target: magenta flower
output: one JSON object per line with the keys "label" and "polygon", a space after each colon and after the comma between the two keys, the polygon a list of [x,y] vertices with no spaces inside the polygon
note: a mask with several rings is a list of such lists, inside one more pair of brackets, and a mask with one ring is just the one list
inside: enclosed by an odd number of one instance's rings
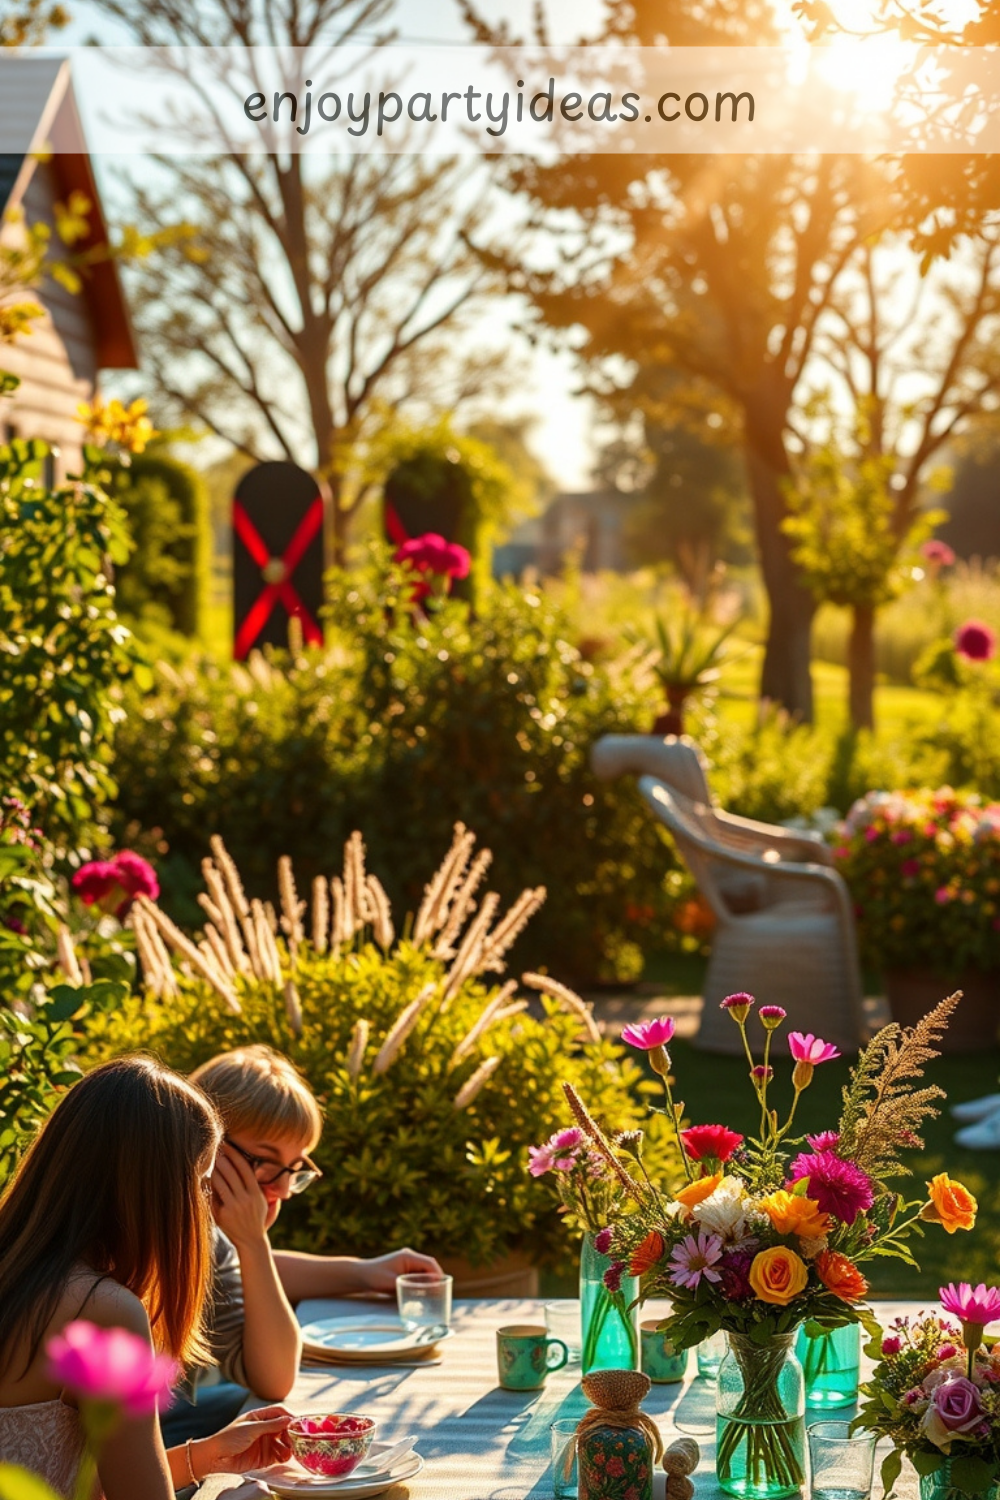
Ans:
{"label": "magenta flower", "polygon": [[49,1376],[58,1384],[69,1389],[82,1401],[120,1406],[128,1417],[138,1417],[156,1411],[161,1402],[165,1405],[178,1372],[178,1364],[167,1356],[155,1353],[143,1339],[121,1328],[103,1329],[83,1319],[65,1325],[61,1334],[50,1340],[47,1346]]}
{"label": "magenta flower", "polygon": [[814,1152],[822,1152],[835,1151],[839,1143],[839,1133],[832,1131],[826,1131],[815,1135],[807,1135],[805,1139]]}
{"label": "magenta flower", "polygon": [[958,1346],[952,1343],[947,1343],[940,1346],[937,1351],[937,1357],[940,1362],[944,1362],[957,1356],[959,1352]]}
{"label": "magenta flower", "polygon": [[624,1262],[618,1261],[612,1264],[604,1274],[603,1281],[608,1291],[615,1293],[620,1292],[622,1278],[627,1268]]}
{"label": "magenta flower", "polygon": [[470,570],[471,558],[467,549],[460,545],[447,542],[443,536],[433,533],[427,533],[418,537],[407,540],[395,552],[395,561],[408,563],[419,570],[450,578],[465,578]]}
{"label": "magenta flower", "polygon": [[941,1304],[945,1311],[958,1318],[963,1323],[963,1330],[968,1323],[981,1328],[1000,1318],[1000,1289],[980,1283],[974,1288],[965,1282],[959,1285],[951,1284],[939,1291]]}
{"label": "magenta flower", "polygon": [[664,1047],[670,1043],[674,1035],[675,1025],[673,1018],[667,1016],[627,1025],[622,1029],[621,1040],[638,1049],[650,1051],[658,1047]]}
{"label": "magenta flower", "polygon": [[728,1161],[744,1140],[743,1136],[722,1125],[699,1125],[679,1132],[688,1156],[693,1160],[699,1161],[707,1157],[715,1158],[721,1163]]}
{"label": "magenta flower", "polygon": [[935,537],[925,542],[920,549],[923,558],[934,567],[950,567],[956,562],[956,555],[952,548],[945,542]]}
{"label": "magenta flower", "polygon": [[838,1049],[832,1044],[827,1043],[816,1037],[812,1033],[790,1032],[788,1037],[789,1049],[793,1058],[800,1062],[807,1062],[813,1065],[835,1059],[841,1055]]}
{"label": "magenta flower", "polygon": [[594,1239],[594,1244],[597,1251],[603,1255],[607,1255],[611,1251],[613,1240],[613,1230],[609,1227],[605,1227],[597,1232]]}
{"label": "magenta flower", "polygon": [[747,992],[738,992],[724,998],[719,1007],[729,1012],[739,1023],[745,1021],[751,1009],[755,1003],[755,998]]}
{"label": "magenta flower", "polygon": [[881,1353],[883,1357],[892,1357],[896,1355],[900,1352],[902,1345],[901,1339],[895,1336],[886,1336],[883,1340],[881,1346]]}
{"label": "magenta flower", "polygon": [[751,1076],[757,1084],[769,1083],[774,1077],[774,1070],[772,1066],[759,1064],[755,1066],[752,1070]]}
{"label": "magenta flower", "polygon": [[547,1142],[538,1147],[529,1147],[529,1171],[532,1176],[539,1177],[552,1170],[569,1171],[576,1165],[577,1153],[583,1141],[582,1131],[573,1127],[554,1134]]}
{"label": "magenta flower", "polygon": [[559,1153],[577,1150],[583,1142],[583,1133],[578,1127],[569,1127],[553,1135],[551,1139],[551,1145]]}
{"label": "magenta flower", "polygon": [[707,1281],[717,1282],[721,1281],[721,1271],[715,1268],[722,1256],[722,1241],[719,1236],[699,1230],[697,1235],[689,1234],[671,1253],[668,1276],[675,1286],[696,1290],[704,1276]]}
{"label": "magenta flower", "polygon": [[781,1007],[777,1005],[766,1005],[761,1007],[758,1013],[760,1019],[768,1031],[774,1030],[787,1017],[787,1012]]}
{"label": "magenta flower", "polygon": [[956,653],[971,661],[990,661],[996,653],[997,639],[995,632],[985,622],[970,620],[961,625],[955,632],[953,639]]}
{"label": "magenta flower", "polygon": [[819,1206],[821,1212],[829,1214],[847,1225],[853,1224],[858,1214],[869,1209],[874,1201],[874,1189],[870,1177],[852,1162],[843,1160],[829,1151],[821,1151],[811,1155],[801,1154],[794,1160],[789,1171],[789,1185],[806,1178],[809,1183],[808,1194]]}
{"label": "magenta flower", "polygon": [[133,850],[122,850],[107,861],[92,861],[82,866],[74,875],[71,882],[72,887],[86,905],[98,905],[102,911],[114,912],[120,920],[125,916],[135,897],[141,894],[154,900],[161,894],[155,872],[150,864]]}
{"label": "magenta flower", "polygon": [[754,1295],[749,1279],[749,1274],[754,1258],[754,1251],[732,1250],[723,1255],[718,1264],[723,1295],[727,1300],[736,1302],[748,1300]]}

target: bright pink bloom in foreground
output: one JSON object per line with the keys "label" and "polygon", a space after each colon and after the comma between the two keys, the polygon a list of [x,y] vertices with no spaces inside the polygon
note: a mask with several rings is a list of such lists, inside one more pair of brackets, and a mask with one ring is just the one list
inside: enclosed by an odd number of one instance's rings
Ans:
{"label": "bright pink bloom in foreground", "polygon": [[647,1051],[668,1045],[674,1035],[675,1025],[674,1020],[667,1016],[627,1025],[622,1029],[621,1040],[636,1048]]}
{"label": "bright pink bloom in foreground", "polygon": [[821,1212],[828,1214],[846,1224],[853,1224],[859,1212],[865,1212],[874,1203],[874,1187],[866,1173],[852,1162],[843,1160],[829,1151],[819,1151],[812,1155],[802,1154],[795,1159],[789,1171],[789,1185],[807,1177],[809,1182],[808,1194],[819,1206]]}
{"label": "bright pink bloom in foreground", "polygon": [[970,661],[990,661],[996,653],[997,639],[995,632],[983,622],[970,619],[956,630],[953,638],[956,652]]}
{"label": "bright pink bloom in foreground", "polygon": [[124,849],[106,861],[92,861],[82,866],[72,878],[72,888],[87,905],[97,904],[104,911],[114,911],[119,918],[123,918],[135,897],[141,894],[154,900],[159,896],[160,890],[155,872],[149,862],[133,851]]}
{"label": "bright pink bloom in foreground", "polygon": [[814,1065],[837,1058],[841,1055],[838,1049],[832,1044],[827,1043],[809,1033],[791,1032],[788,1037],[789,1049],[793,1058],[797,1061],[809,1062]]}
{"label": "bright pink bloom in foreground", "polygon": [[153,1413],[161,1402],[166,1405],[179,1368],[168,1356],[154,1353],[145,1340],[121,1328],[103,1329],[83,1319],[65,1325],[61,1334],[50,1340],[47,1346],[49,1374],[56,1382],[72,1391],[80,1400],[105,1403],[121,1407],[129,1418]]}
{"label": "bright pink bloom in foreground", "polygon": [[720,1162],[728,1161],[744,1140],[743,1136],[722,1125],[712,1124],[691,1127],[680,1132],[686,1152],[691,1159],[698,1161],[706,1157],[716,1158]]}
{"label": "bright pink bloom in foreground", "polygon": [[706,1280],[717,1282],[721,1280],[721,1272],[714,1268],[722,1256],[722,1241],[719,1236],[700,1230],[697,1235],[689,1235],[673,1250],[670,1258],[671,1266],[668,1275],[674,1285],[696,1290],[703,1276]]}
{"label": "bright pink bloom in foreground", "polygon": [[952,1284],[939,1290],[941,1304],[945,1311],[959,1318],[963,1324],[973,1324],[982,1327],[1000,1318],[1000,1289],[980,1283],[974,1288],[965,1282],[958,1285]]}
{"label": "bright pink bloom in foreground", "polygon": [[458,544],[448,542],[440,534],[428,533],[405,541],[395,553],[395,561],[408,563],[419,570],[453,578],[465,578],[470,570],[471,558],[467,549]]}

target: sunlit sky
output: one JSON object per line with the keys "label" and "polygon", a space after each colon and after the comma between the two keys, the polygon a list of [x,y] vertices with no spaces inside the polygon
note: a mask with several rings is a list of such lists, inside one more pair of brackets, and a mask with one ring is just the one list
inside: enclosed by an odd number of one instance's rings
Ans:
{"label": "sunlit sky", "polygon": [[[593,439],[594,413],[589,401],[576,393],[580,375],[570,355],[530,349],[511,332],[513,310],[500,303],[485,316],[477,334],[477,341],[494,347],[513,338],[528,375],[498,415],[533,414],[537,420],[531,443],[560,487],[574,489],[588,486],[594,454]],[[394,17],[402,39],[414,42],[441,43],[469,40],[454,0],[398,0]],[[600,0],[546,0],[545,9],[553,44],[575,42],[598,27],[601,11]],[[72,24],[57,40],[75,46],[94,39],[111,46],[129,42],[127,30],[111,22],[84,0],[71,3]],[[507,18],[512,27],[530,26],[531,0],[480,0],[481,11],[491,19]],[[864,30],[877,0],[835,0],[834,9],[845,24]],[[98,159],[97,168],[105,198],[113,215],[116,197],[112,179],[116,167],[135,171],[136,158],[120,162]],[[949,22],[958,26],[975,13],[975,0],[943,0],[942,7]],[[790,0],[785,8],[789,37],[801,34],[792,14]],[[884,59],[872,62],[873,77],[889,72]]]}

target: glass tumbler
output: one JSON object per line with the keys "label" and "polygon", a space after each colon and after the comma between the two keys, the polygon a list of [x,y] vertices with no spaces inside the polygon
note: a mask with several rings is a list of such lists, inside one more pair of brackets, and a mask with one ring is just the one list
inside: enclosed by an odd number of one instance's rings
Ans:
{"label": "glass tumbler", "polygon": [[451,1317],[453,1277],[428,1273],[410,1273],[397,1277],[396,1282],[399,1317],[408,1332],[446,1332],[450,1326]]}

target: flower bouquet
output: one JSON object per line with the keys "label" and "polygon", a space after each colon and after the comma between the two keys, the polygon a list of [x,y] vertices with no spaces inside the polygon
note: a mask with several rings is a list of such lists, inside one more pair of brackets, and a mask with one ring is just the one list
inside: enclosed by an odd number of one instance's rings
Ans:
{"label": "flower bouquet", "polygon": [[1000,1289],[963,1284],[944,1287],[939,1293],[943,1310],[958,1319],[960,1326],[934,1315],[894,1321],[886,1334],[873,1340],[866,1351],[879,1361],[869,1382],[862,1386],[863,1402],[856,1423],[892,1440],[893,1450],[882,1463],[882,1479],[886,1494],[891,1494],[906,1454],[920,1476],[922,1500],[954,1500],[967,1496],[987,1496],[994,1500],[1000,1493],[1000,1347],[987,1348],[983,1341],[985,1324],[1000,1318]]}
{"label": "flower bouquet", "polygon": [[681,1128],[683,1106],[674,1101],[668,1052],[674,1026],[669,1018],[624,1028],[622,1040],[644,1051],[663,1084],[667,1117],[676,1129],[684,1182],[658,1183],[647,1169],[638,1131],[613,1141],[604,1133],[572,1086],[563,1085],[578,1127],[614,1177],[617,1203],[605,1240],[613,1259],[605,1280],[614,1289],[626,1272],[640,1278],[639,1299],[669,1297],[674,1310],[660,1328],[678,1350],[693,1346],[722,1328],[728,1334],[728,1352],[719,1373],[717,1475],[725,1492],[755,1500],[794,1495],[803,1484],[805,1451],[804,1396],[801,1368],[791,1352],[795,1331],[807,1319],[821,1332],[860,1321],[874,1334],[878,1326],[862,1302],[869,1288],[860,1265],[875,1255],[894,1256],[914,1264],[907,1240],[923,1221],[940,1221],[949,1232],[973,1226],[976,1204],[969,1192],[943,1174],[928,1185],[928,1198],[906,1204],[887,1182],[905,1171],[899,1152],[920,1144],[917,1130],[943,1091],[916,1085],[957,1003],[957,996],[943,1001],[914,1028],[885,1027],[868,1045],[852,1071],[837,1128],[804,1138],[793,1135],[797,1106],[817,1067],[838,1056],[837,1049],[810,1034],[790,1033],[793,1099],[783,1124],[772,1104],[772,1041],[787,1014],[779,1006],[763,1005],[756,1014],[763,1031],[763,1061],[753,1057],[748,1028],[754,997],[738,993],[722,1002],[741,1034],[760,1115],[759,1135],[751,1141],[720,1123]]}

